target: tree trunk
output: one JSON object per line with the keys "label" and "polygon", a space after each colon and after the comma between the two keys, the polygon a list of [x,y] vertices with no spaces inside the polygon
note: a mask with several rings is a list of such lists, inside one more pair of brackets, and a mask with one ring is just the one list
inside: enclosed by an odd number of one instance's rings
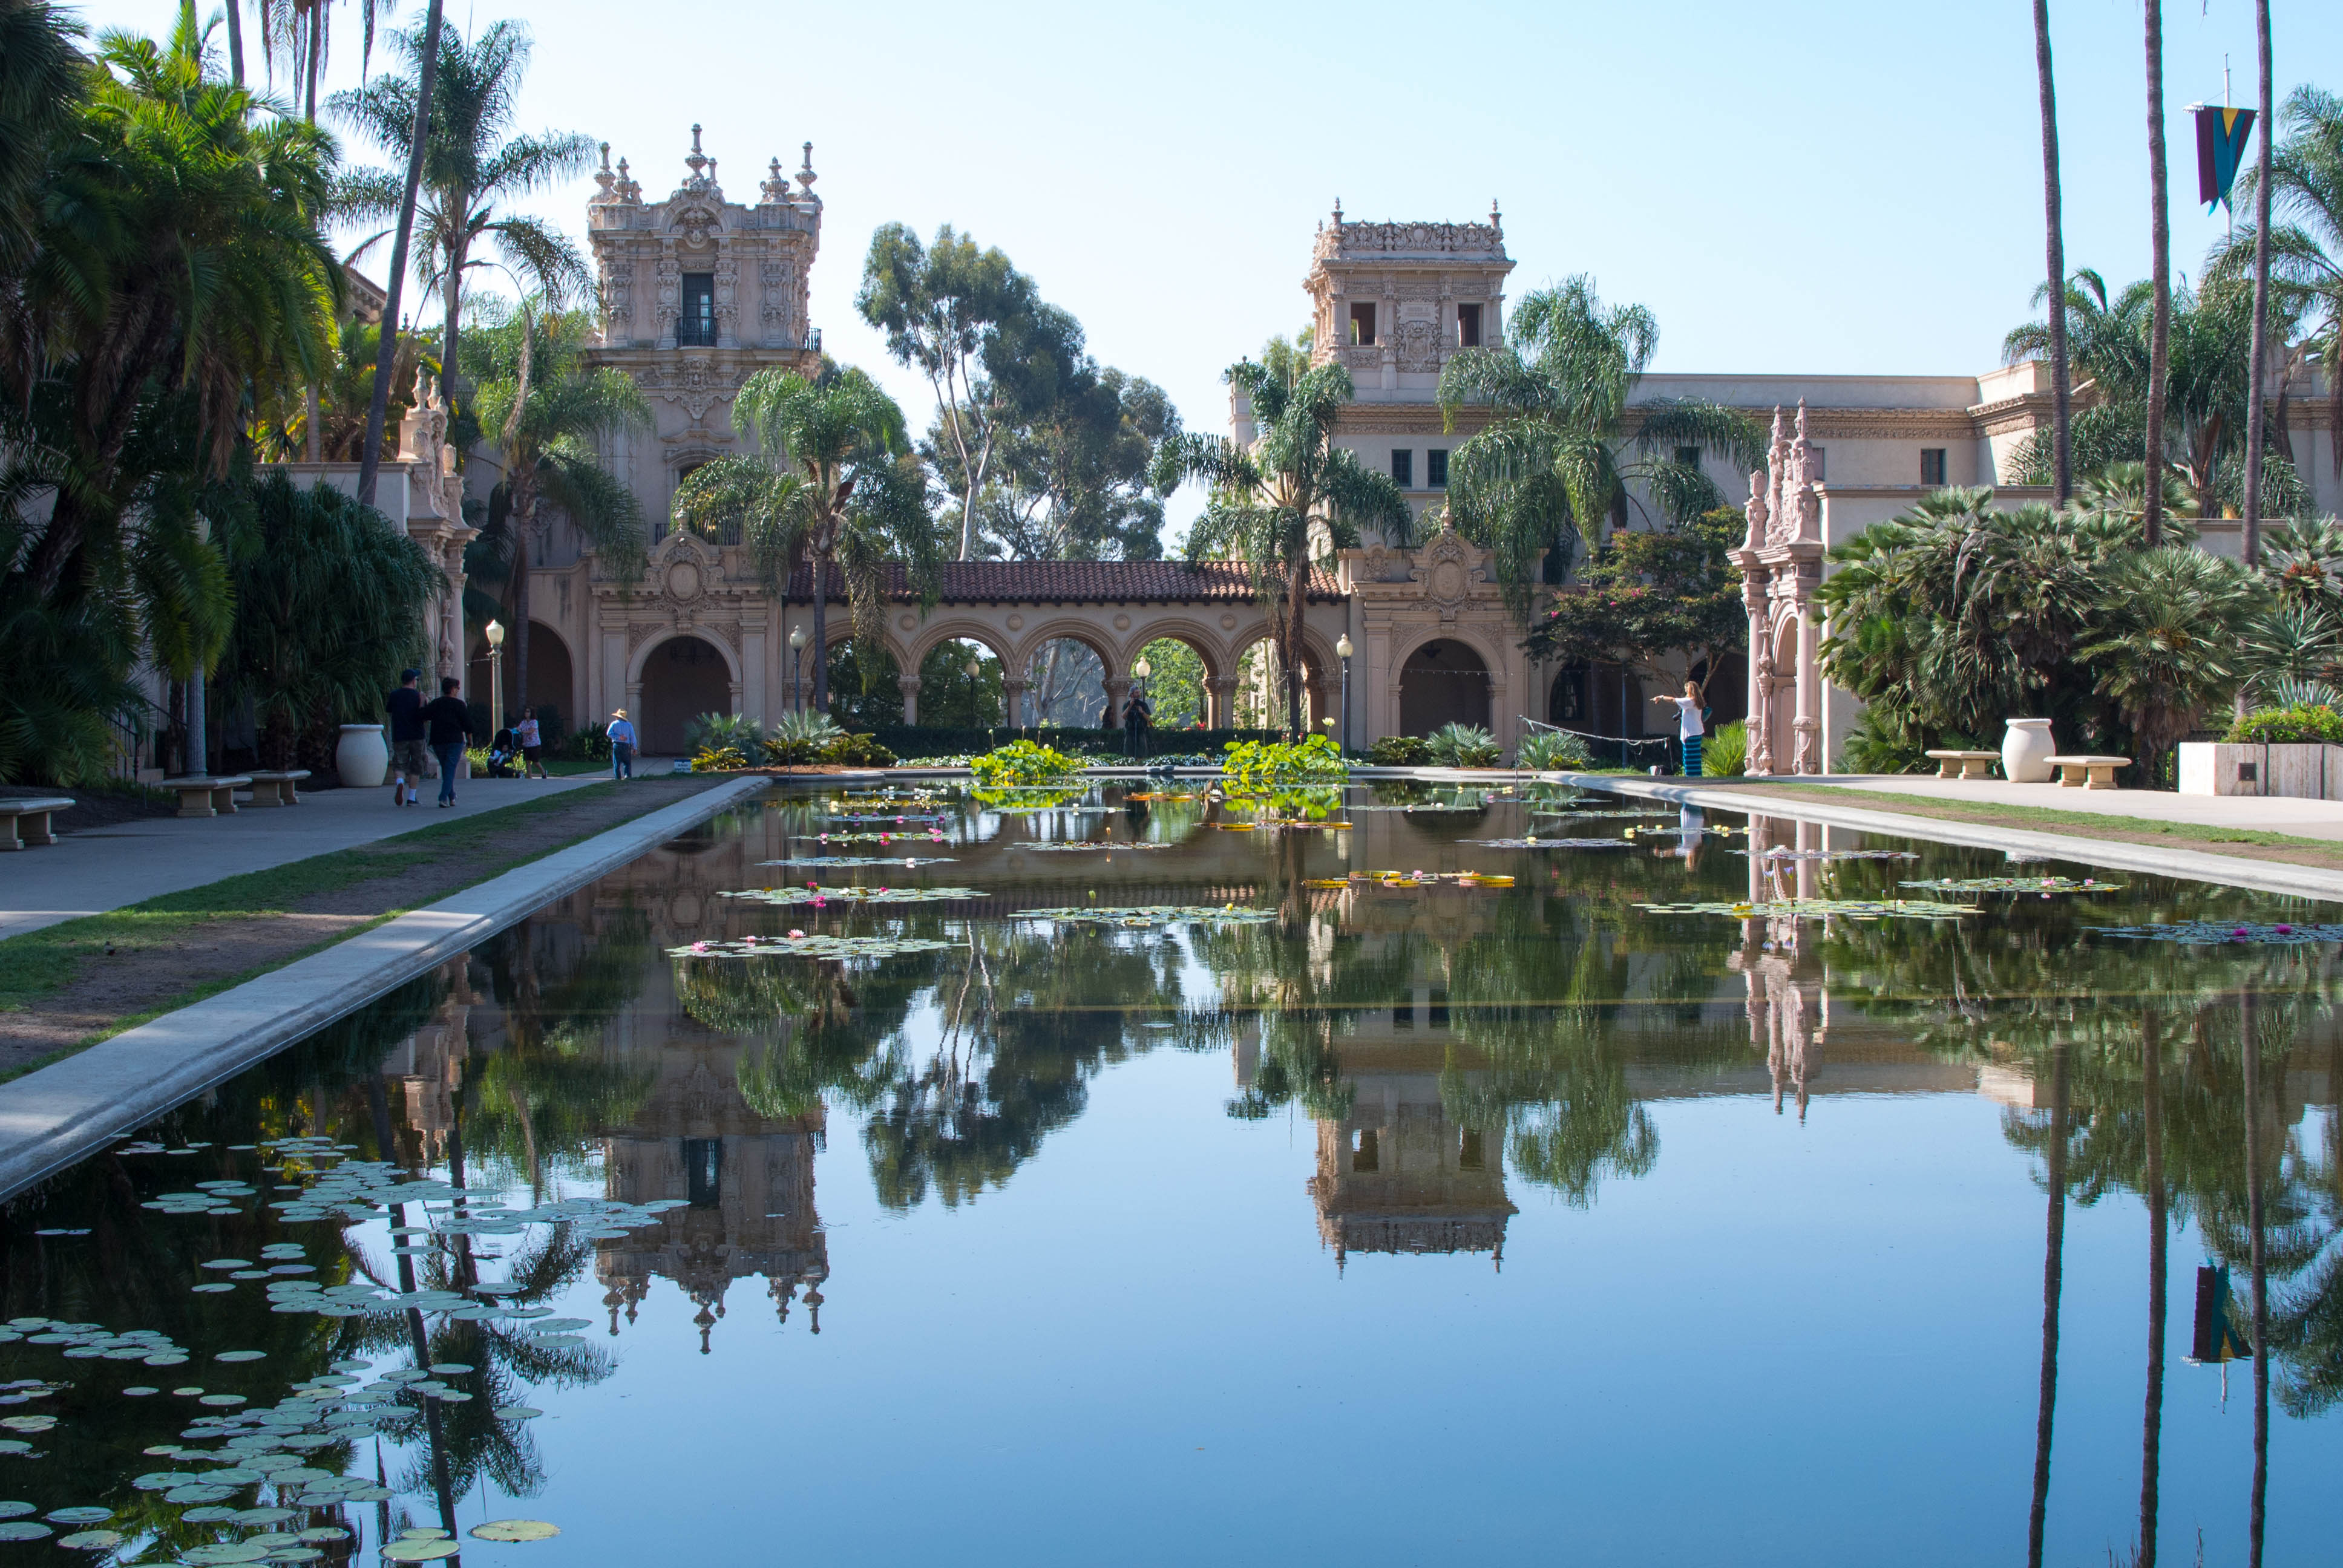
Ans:
{"label": "tree trunk", "polygon": [[512,662],[513,675],[511,684],[517,700],[506,706],[507,725],[517,725],[519,716],[525,712],[528,691],[529,597],[528,536],[537,504],[533,495],[528,502],[528,517],[523,517],[517,509],[508,520],[514,530],[509,581],[512,621],[508,636],[517,639]]}
{"label": "tree trunk", "polygon": [[[386,291],[376,370],[364,433],[358,499],[369,507],[375,502],[391,378],[396,357],[403,282],[407,267],[423,161],[428,135],[430,105],[437,59],[444,0],[430,0],[426,21],[422,56],[426,64],[420,74],[409,160]],[[238,0],[230,0],[231,18]]]}
{"label": "tree trunk", "polygon": [[2247,1164],[2252,1345],[2254,1362],[2253,1462],[2248,1515],[2248,1568],[2261,1568],[2265,1535],[2268,1421],[2268,1381],[2266,1218],[2261,1155],[2261,1107],[2256,997],[2247,990],[2239,999],[2245,1113],[2244,1152]]}
{"label": "tree trunk", "polygon": [[316,122],[317,95],[322,65],[326,15],[326,0],[316,0],[310,11],[306,67],[305,119],[313,126]]}
{"label": "tree trunk", "polygon": [[1288,702],[1287,727],[1291,739],[1300,740],[1303,727],[1302,689],[1301,657],[1302,624],[1310,565],[1306,555],[1290,569],[1285,620],[1281,649]]}
{"label": "tree trunk", "polygon": [[2062,1285],[2068,1074],[2066,1044],[2052,1046],[2052,1111],[2046,1174],[2049,1194],[2046,1215],[2036,1438],[2028,1539],[2028,1568],[2041,1568],[2049,1481],[2057,1370]]}
{"label": "tree trunk", "polygon": [[443,402],[452,420],[457,407],[460,315],[460,284],[468,250],[459,238],[454,245],[447,260],[449,267],[443,286],[444,319],[440,385]]}
{"label": "tree trunk", "polygon": [[2260,510],[2265,422],[2263,375],[2268,360],[2268,324],[2270,256],[2269,237],[2273,92],[2268,0],[2257,0],[2256,12],[2258,87],[2259,146],[2257,166],[2252,324],[2250,337],[2245,472],[2242,501],[2241,546],[2243,561],[2250,568],[2259,564],[2261,520]]}
{"label": "tree trunk", "polygon": [[809,552],[812,563],[813,634],[810,651],[813,657],[813,707],[815,711],[826,713],[828,705],[826,616],[830,552],[823,548]]}
{"label": "tree trunk", "polygon": [[235,86],[241,88],[245,83],[245,75],[240,16],[241,0],[226,0],[226,20],[229,44],[231,80]]}
{"label": "tree trunk", "polygon": [[2167,1200],[2163,1171],[2159,1020],[2152,1010],[2142,1014],[2143,1067],[2143,1133],[2146,1143],[2146,1194],[2150,1225],[2148,1285],[2149,1308],[2147,1380],[2143,1421],[2139,1539],[2133,1568],[2155,1568],[2157,1552],[2161,1412],[2164,1383],[2167,1280]]}
{"label": "tree trunk", "polygon": [[2034,0],[2034,17],[2043,150],[2050,348],[2053,403],[2053,459],[2055,504],[2063,508],[2069,500],[2072,489],[2071,394],[2064,310],[2064,274],[2061,182],[2047,0]]}
{"label": "tree trunk", "polygon": [[2163,543],[2162,487],[2166,383],[2168,372],[2168,336],[2171,301],[2169,269],[2168,198],[2164,123],[2163,78],[2160,0],[2145,0],[2145,42],[2151,196],[2152,275],[2154,292],[2145,450],[2147,468],[2143,518],[2145,545],[2153,549]]}

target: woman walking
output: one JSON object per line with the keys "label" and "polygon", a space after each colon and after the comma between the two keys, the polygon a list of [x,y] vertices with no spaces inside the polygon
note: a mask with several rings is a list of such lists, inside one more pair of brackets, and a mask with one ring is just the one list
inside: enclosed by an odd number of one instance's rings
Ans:
{"label": "woman walking", "polygon": [[1679,709],[1679,734],[1682,759],[1682,774],[1686,777],[1700,777],[1703,769],[1702,752],[1704,732],[1703,718],[1704,703],[1701,686],[1689,678],[1684,684],[1682,697],[1654,696],[1654,703],[1674,703]]}

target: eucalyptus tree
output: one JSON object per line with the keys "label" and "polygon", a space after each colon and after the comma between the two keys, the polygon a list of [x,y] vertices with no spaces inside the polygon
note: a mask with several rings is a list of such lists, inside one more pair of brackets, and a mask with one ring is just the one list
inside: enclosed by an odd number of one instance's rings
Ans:
{"label": "eucalyptus tree", "polygon": [[734,420],[755,453],[722,457],[694,471],[678,491],[674,514],[677,524],[712,535],[721,525],[738,524],[769,582],[784,585],[800,566],[810,570],[814,628],[814,706],[828,707],[826,612],[834,570],[842,576],[858,645],[866,651],[865,668],[876,668],[882,645],[881,618],[891,564],[903,564],[915,588],[933,595],[937,549],[933,526],[925,506],[925,484],[909,452],[901,410],[864,372],[849,367],[809,381],[794,372],[769,369],[753,376],[735,398]]}
{"label": "eucalyptus tree", "polygon": [[1392,544],[1413,543],[1416,526],[1413,510],[1391,477],[1368,467],[1333,437],[1342,411],[1355,397],[1351,377],[1338,362],[1319,366],[1290,384],[1250,358],[1228,368],[1222,378],[1249,398],[1260,437],[1250,447],[1199,432],[1168,437],[1156,449],[1152,475],[1156,488],[1167,494],[1187,479],[1202,480],[1210,488],[1205,508],[1188,532],[1190,558],[1220,556],[1243,561],[1266,611],[1287,685],[1288,727],[1298,739],[1304,722],[1302,698],[1302,627],[1311,572],[1342,548],[1356,546],[1362,527],[1373,527]]}
{"label": "eucalyptus tree", "polygon": [[1508,317],[1506,345],[1458,350],[1443,369],[1438,396],[1447,427],[1466,406],[1488,409],[1490,424],[1453,450],[1448,466],[1448,512],[1460,533],[1493,553],[1499,581],[1516,617],[1528,616],[1540,552],[1556,552],[1549,579],[1558,581],[1579,538],[1601,526],[1626,528],[1644,491],[1669,521],[1683,524],[1725,503],[1697,461],[1681,461],[1680,448],[1713,453],[1746,470],[1764,464],[1765,437],[1744,415],[1723,406],[1695,399],[1633,399],[1659,340],[1657,320],[1641,306],[1605,307],[1584,276],[1526,294]]}
{"label": "eucalyptus tree", "polygon": [[505,320],[482,332],[473,357],[482,373],[476,404],[480,423],[504,469],[504,477],[491,497],[491,512],[505,531],[511,613],[519,636],[512,677],[522,703],[528,702],[530,635],[528,542],[538,526],[540,506],[549,502],[621,582],[632,582],[642,571],[647,544],[640,508],[633,494],[601,461],[604,438],[652,422],[649,403],[632,377],[615,368],[588,369],[582,359],[592,326],[583,312],[547,309],[526,300]]}
{"label": "eucalyptus tree", "polygon": [[[562,304],[589,292],[590,272],[574,243],[550,224],[513,209],[518,199],[586,170],[594,151],[591,140],[579,132],[514,133],[518,91],[532,46],[525,25],[507,19],[493,24],[468,45],[458,31],[442,24],[427,116],[417,112],[427,67],[428,28],[392,34],[393,48],[406,59],[405,74],[387,74],[329,100],[335,116],[394,156],[412,160],[416,126],[427,122],[416,215],[423,240],[416,263],[422,286],[439,289],[443,298],[442,364],[460,367],[463,292],[472,272],[500,264],[528,289]],[[340,215],[354,222],[389,220],[394,226],[369,235],[352,259],[393,234],[407,192],[404,172],[368,168],[348,171],[336,193]],[[462,398],[458,377],[450,371],[444,384],[452,408]],[[492,242],[498,261],[482,253]]]}

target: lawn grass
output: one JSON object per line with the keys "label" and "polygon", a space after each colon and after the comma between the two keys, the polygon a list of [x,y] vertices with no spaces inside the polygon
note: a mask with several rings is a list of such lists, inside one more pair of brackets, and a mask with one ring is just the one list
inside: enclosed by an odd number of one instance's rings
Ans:
{"label": "lawn grass", "polygon": [[[434,894],[442,898],[603,831],[608,824],[585,829],[554,844],[507,853],[498,844],[522,823],[595,799],[618,787],[607,783],[528,801],[155,898],[135,905],[0,940],[0,1011],[21,1008],[71,983],[88,957],[177,940],[207,920],[287,913],[307,897],[397,874],[420,863],[468,859],[466,877]],[[197,985],[146,1016],[180,1007],[252,976],[246,975]],[[404,910],[391,910],[316,944],[301,955],[346,939]]]}
{"label": "lawn grass", "polygon": [[1731,779],[1702,779],[1704,785],[1745,789],[1754,796],[1784,796],[1807,802],[1848,802],[1913,816],[1989,825],[2091,829],[2095,835],[2226,845],[2247,845],[2317,852],[2343,866],[2343,842],[2272,831],[1996,802],[1952,800],[1841,787],[1785,784]]}

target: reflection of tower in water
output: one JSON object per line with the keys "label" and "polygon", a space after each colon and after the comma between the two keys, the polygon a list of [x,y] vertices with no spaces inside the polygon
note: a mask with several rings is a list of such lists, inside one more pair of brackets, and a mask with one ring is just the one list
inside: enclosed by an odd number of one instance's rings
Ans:
{"label": "reflection of tower in water", "polygon": [[632,1231],[625,1240],[601,1242],[597,1267],[615,1336],[622,1309],[630,1323],[655,1275],[673,1280],[695,1303],[703,1354],[733,1281],[762,1274],[783,1325],[801,1287],[811,1332],[820,1333],[820,1285],[828,1277],[826,1243],[815,1209],[815,1155],[825,1131],[822,1111],[780,1121],[761,1117],[742,1100],[736,1074],[740,1045],[675,1039],[659,1048],[657,1081],[628,1125],[610,1131],[604,1138],[607,1191],[611,1199],[634,1203],[680,1198],[685,1205],[662,1212],[658,1228]]}
{"label": "reflection of tower in water", "polygon": [[1350,1253],[1447,1253],[1487,1251],[1500,1267],[1507,1220],[1517,1211],[1505,1195],[1502,1166],[1502,1130],[1458,1126],[1449,1119],[1438,1098],[1435,1079],[1428,1101],[1403,1101],[1370,1109],[1363,1105],[1341,1121],[1322,1120],[1318,1122],[1317,1175],[1307,1184],[1315,1204],[1322,1243],[1333,1249],[1339,1271]]}
{"label": "reflection of tower in water", "polygon": [[[1789,916],[1743,920],[1744,947],[1728,960],[1743,972],[1747,987],[1746,1009],[1753,1047],[1765,1047],[1776,1114],[1789,1096],[1802,1122],[1808,1108],[1811,1079],[1820,1070],[1829,1022],[1828,996],[1824,987],[1795,979],[1802,950],[1802,920]],[[1818,824],[1752,816],[1749,835],[1749,900],[1755,904],[1818,897],[1818,861],[1809,858],[1828,847],[1828,830]],[[1766,851],[1777,846],[1797,851],[1798,858],[1767,857]]]}

